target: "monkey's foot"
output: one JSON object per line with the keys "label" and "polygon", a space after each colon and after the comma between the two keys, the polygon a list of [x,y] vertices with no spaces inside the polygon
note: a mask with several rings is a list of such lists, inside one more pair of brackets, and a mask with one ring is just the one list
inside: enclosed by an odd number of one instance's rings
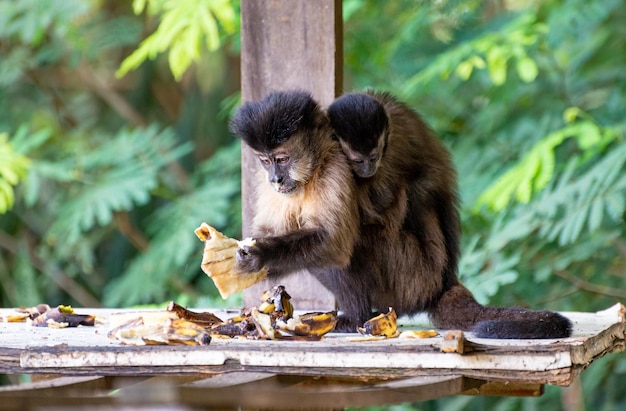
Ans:
{"label": "monkey's foot", "polygon": [[363,324],[356,319],[347,317],[344,315],[339,315],[337,318],[337,322],[335,327],[334,332],[349,333],[357,333],[357,328]]}

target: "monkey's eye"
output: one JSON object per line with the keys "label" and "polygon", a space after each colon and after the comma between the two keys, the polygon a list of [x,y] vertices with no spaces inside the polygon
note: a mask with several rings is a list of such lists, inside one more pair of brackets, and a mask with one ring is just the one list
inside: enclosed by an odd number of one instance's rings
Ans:
{"label": "monkey's eye", "polygon": [[364,162],[364,160],[360,159],[356,159],[352,160],[354,163],[359,164],[363,164]]}
{"label": "monkey's eye", "polygon": [[378,157],[377,155],[374,155],[370,156],[369,160],[372,162],[374,162],[378,161]]}
{"label": "monkey's eye", "polygon": [[287,156],[280,156],[275,158],[275,162],[278,164],[284,164],[288,162],[289,161],[289,157]]}
{"label": "monkey's eye", "polygon": [[268,157],[260,156],[259,157],[258,156],[259,160],[263,165],[269,165],[271,161],[270,160]]}

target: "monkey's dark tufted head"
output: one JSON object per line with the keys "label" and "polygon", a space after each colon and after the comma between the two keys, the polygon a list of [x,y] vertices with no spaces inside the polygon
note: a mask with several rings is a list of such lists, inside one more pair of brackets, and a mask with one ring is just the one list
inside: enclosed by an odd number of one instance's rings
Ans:
{"label": "monkey's dark tufted head", "polygon": [[370,95],[363,93],[351,93],[345,94],[334,101],[329,107],[328,112],[331,124],[338,138],[344,141],[353,149],[364,155],[367,155],[378,146],[381,135],[388,128],[388,119],[384,107],[380,102]]}
{"label": "monkey's dark tufted head", "polygon": [[288,140],[297,130],[309,130],[316,127],[321,111],[317,102],[306,91],[288,91],[272,92],[261,100],[244,103],[237,111],[230,123],[230,130],[239,137],[254,150],[260,152],[271,151]]}

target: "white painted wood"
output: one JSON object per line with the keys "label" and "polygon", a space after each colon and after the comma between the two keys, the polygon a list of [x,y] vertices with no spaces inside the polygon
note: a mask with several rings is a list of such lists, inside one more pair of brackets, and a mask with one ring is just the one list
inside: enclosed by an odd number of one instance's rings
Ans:
{"label": "white painted wood", "polygon": [[[106,322],[111,313],[121,310],[77,309],[82,314],[94,314],[102,317],[104,324],[91,327],[56,329],[34,327],[27,323],[0,323],[0,372],[7,373],[42,372],[68,374],[96,375],[106,368],[108,375],[132,375],[136,372],[160,374],[164,373],[209,372],[213,369],[238,371],[243,366],[246,370],[277,374],[302,373],[309,369],[339,375],[358,375],[364,368],[377,375],[409,375],[420,370],[427,372],[453,373],[484,378],[493,375],[500,379],[537,382],[544,381],[566,385],[583,369],[596,358],[624,348],[624,307],[619,304],[597,313],[563,313],[574,321],[574,336],[564,339],[542,340],[498,340],[474,338],[470,333],[465,333],[465,354],[441,352],[442,336],[424,339],[392,339],[363,342],[349,341],[355,334],[329,334],[321,341],[274,341],[213,338],[209,346],[152,346],[136,347],[126,346],[107,337],[110,326]],[[211,311],[223,320],[235,315],[238,311],[195,309],[193,311]],[[416,327],[407,319],[402,319],[402,328],[429,328],[424,326]],[[8,314],[11,310],[2,309],[0,315]]]}
{"label": "white painted wood", "polygon": [[226,357],[224,353],[216,351],[209,352],[197,351],[187,351],[173,350],[168,352],[139,350],[116,352],[112,350],[96,352],[87,350],[74,350],[70,352],[55,353],[27,351],[20,356],[20,365],[25,368],[104,367],[126,367],[130,366],[155,367],[161,367],[183,365],[215,366],[224,364]]}

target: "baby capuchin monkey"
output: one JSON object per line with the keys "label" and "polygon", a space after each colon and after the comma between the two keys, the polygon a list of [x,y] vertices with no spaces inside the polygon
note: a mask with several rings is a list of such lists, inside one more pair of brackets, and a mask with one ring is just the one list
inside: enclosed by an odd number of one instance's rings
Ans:
{"label": "baby capuchin monkey", "polygon": [[445,329],[460,329],[470,331],[483,338],[562,338],[571,335],[571,322],[560,314],[548,311],[534,311],[516,307],[486,307],[477,303],[469,290],[460,283],[457,276],[460,234],[456,173],[448,151],[417,113],[388,93],[369,92],[346,94],[336,100],[327,110],[331,123],[354,173],[360,213],[361,229],[349,267],[343,269],[331,268],[327,273],[328,277],[341,278],[344,284],[335,295],[345,316],[339,326],[345,331],[369,318],[372,308],[383,311],[392,306],[399,315],[426,311],[435,326]]}
{"label": "baby capuchin monkey", "polygon": [[238,252],[236,269],[243,274],[257,271],[264,267],[268,268],[268,278],[275,279],[291,272],[307,269],[312,272],[322,272],[334,268],[341,269],[349,265],[359,228],[358,203],[355,198],[355,183],[349,166],[339,144],[333,137],[333,132],[326,114],[308,93],[299,91],[273,92],[261,100],[244,103],[237,111],[230,124],[231,131],[242,139],[252,150],[260,163],[256,193],[256,208],[252,226],[252,235],[256,240],[256,244]]}

